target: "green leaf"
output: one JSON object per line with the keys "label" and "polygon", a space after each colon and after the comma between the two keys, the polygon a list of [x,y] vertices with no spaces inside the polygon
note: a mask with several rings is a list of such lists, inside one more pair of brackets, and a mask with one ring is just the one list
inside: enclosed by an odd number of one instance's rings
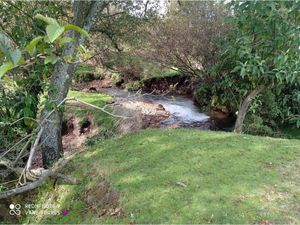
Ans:
{"label": "green leaf", "polygon": [[36,46],[41,39],[44,37],[41,36],[39,36],[35,38],[26,46],[25,50],[29,52],[29,53],[31,56],[34,52],[36,48]]}
{"label": "green leaf", "polygon": [[21,51],[17,49],[13,50],[11,49],[10,42],[9,38],[4,34],[0,34],[0,51],[15,65],[20,61],[21,57]]}
{"label": "green leaf", "polygon": [[44,64],[49,64],[47,63],[55,64],[60,58],[57,56],[53,54],[51,54],[51,55],[46,57],[44,61]]}
{"label": "green leaf", "polygon": [[239,65],[235,67],[231,72],[232,73],[234,73],[240,70],[241,69],[241,65],[240,67]]}
{"label": "green leaf", "polygon": [[81,53],[86,53],[89,51],[82,45],[81,45],[76,49]]}
{"label": "green leaf", "polygon": [[68,24],[64,26],[64,29],[65,31],[72,30],[79,32],[81,34],[86,37],[89,37],[89,34],[83,29],[75,25],[71,24]]}
{"label": "green leaf", "polygon": [[55,24],[51,24],[46,27],[46,31],[47,35],[48,36],[51,43],[52,43],[64,32],[64,28],[60,26]]}
{"label": "green leaf", "polygon": [[63,45],[74,41],[74,39],[69,37],[64,37],[60,39],[59,42],[60,45]]}
{"label": "green leaf", "polygon": [[17,65],[20,60],[22,55],[21,56],[21,51],[18,49],[17,49],[13,51],[9,51],[9,56],[11,57],[9,57],[11,61],[12,61],[14,65]]}
{"label": "green leaf", "polygon": [[3,64],[0,68],[0,78],[8,71],[13,67],[13,63],[9,61],[10,62],[7,62],[3,63]]}
{"label": "green leaf", "polygon": [[9,53],[10,41],[8,37],[4,34],[1,34],[0,32],[0,51],[7,57],[9,57]]}
{"label": "green leaf", "polygon": [[244,67],[242,67],[240,74],[241,77],[244,78],[246,74],[246,68]]}
{"label": "green leaf", "polygon": [[36,14],[34,18],[39,19],[43,21],[49,25],[55,25],[59,26],[58,22],[56,22],[58,21],[54,19],[49,17],[46,17],[40,14]]}

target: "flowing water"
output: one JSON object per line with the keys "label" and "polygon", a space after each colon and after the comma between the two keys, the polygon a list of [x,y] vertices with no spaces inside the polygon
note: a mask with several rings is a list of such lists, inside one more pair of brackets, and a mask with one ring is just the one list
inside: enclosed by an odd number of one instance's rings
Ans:
{"label": "flowing water", "polygon": [[208,115],[200,111],[199,109],[192,100],[186,97],[182,96],[165,96],[148,94],[144,94],[140,96],[136,96],[134,92],[128,92],[120,89],[112,88],[107,89],[103,89],[103,91],[117,98],[124,98],[124,100],[128,99],[145,100],[150,101],[161,104],[171,115],[165,120],[161,122],[162,126],[166,125],[170,125],[178,123],[182,125],[186,125],[202,121],[209,119]]}

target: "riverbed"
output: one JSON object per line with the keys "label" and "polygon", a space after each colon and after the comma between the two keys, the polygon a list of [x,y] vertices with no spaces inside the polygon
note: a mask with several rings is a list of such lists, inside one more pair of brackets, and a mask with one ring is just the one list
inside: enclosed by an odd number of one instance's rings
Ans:
{"label": "riverbed", "polygon": [[158,104],[162,106],[170,115],[165,119],[160,122],[160,127],[169,127],[173,126],[182,127],[199,127],[204,128],[204,124],[207,129],[213,129],[213,122],[208,114],[209,113],[201,112],[201,111],[194,101],[185,96],[167,95],[155,95],[148,93],[142,93],[138,94],[133,92],[129,92],[121,89],[113,88],[105,88],[98,90],[114,97],[116,101],[123,103],[127,101],[135,102],[135,106],[137,102],[145,103],[145,102],[149,103]]}

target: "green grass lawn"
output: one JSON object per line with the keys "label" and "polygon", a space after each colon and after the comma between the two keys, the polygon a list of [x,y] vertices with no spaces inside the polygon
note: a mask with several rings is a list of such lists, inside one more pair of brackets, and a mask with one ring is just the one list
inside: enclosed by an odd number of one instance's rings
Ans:
{"label": "green grass lawn", "polygon": [[[59,185],[53,190],[53,181],[46,184],[39,190],[38,203],[46,203],[60,205],[60,210],[69,209],[68,216],[43,216],[43,211],[39,209],[36,216],[28,217],[25,222],[36,223],[138,223],[143,224],[150,223],[154,224],[163,223],[233,223],[237,224],[248,223],[260,223],[267,220],[273,223],[300,223],[300,140],[278,139],[230,133],[204,131],[184,129],[149,129],[141,132],[99,142],[91,147],[88,151],[77,156],[69,164],[65,172],[77,178],[81,183],[77,185]],[[126,213],[122,216],[97,216],[97,209],[92,210],[87,208],[85,197],[89,188],[95,187],[104,176],[120,194],[121,209]]]}
{"label": "green grass lawn", "polygon": [[69,97],[71,98],[72,97],[79,99],[83,101],[85,101],[91,104],[97,105],[98,106],[102,106],[107,102],[112,100],[112,97],[108,95],[100,93],[81,92],[78,91],[69,91],[68,96]]}

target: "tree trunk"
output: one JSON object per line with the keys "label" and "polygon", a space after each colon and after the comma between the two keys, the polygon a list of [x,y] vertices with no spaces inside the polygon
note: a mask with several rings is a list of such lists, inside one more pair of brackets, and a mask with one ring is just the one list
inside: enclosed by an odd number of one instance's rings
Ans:
{"label": "tree trunk", "polygon": [[[45,169],[55,162],[63,155],[61,131],[62,117],[62,110],[58,110],[50,116],[45,124],[43,133],[41,139],[41,147],[43,158],[43,164]],[[50,82],[52,90],[49,93],[49,100],[56,105],[60,103],[67,95],[73,76],[75,68],[75,64],[70,64],[62,60],[56,63],[53,75]],[[88,32],[97,20],[97,16],[107,5],[109,1],[102,0],[104,1],[75,1],[73,9],[74,15],[73,23],[78,26],[82,27]],[[65,49],[62,56],[75,56],[77,47],[84,42],[84,38],[72,30],[68,35],[76,40],[70,43]],[[43,117],[50,111],[45,108],[42,113]]]}
{"label": "tree trunk", "polygon": [[252,99],[260,93],[264,88],[264,86],[259,86],[252,91],[246,97],[243,101],[239,108],[236,122],[235,123],[234,132],[241,133],[243,129],[243,125],[245,117],[247,113],[249,105]]}

